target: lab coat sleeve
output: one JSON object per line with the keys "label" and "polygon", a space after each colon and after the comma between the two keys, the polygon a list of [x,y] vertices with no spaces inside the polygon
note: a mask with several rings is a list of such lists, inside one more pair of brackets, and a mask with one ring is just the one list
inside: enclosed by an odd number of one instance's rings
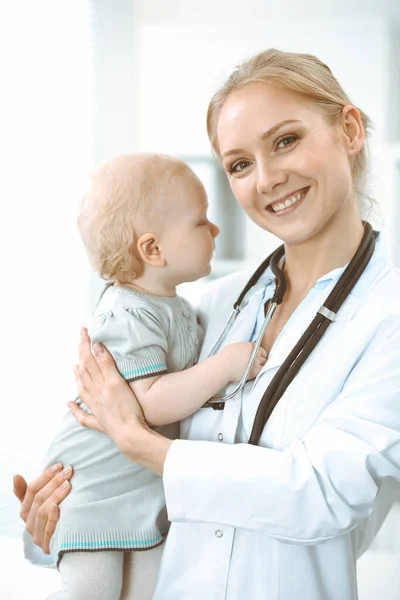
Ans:
{"label": "lab coat sleeve", "polygon": [[288,543],[314,544],[342,534],[356,527],[371,513],[379,490],[384,486],[394,495],[399,490],[400,474],[400,331],[398,327],[361,359],[348,378],[342,392],[302,439],[295,440],[281,451],[245,444],[228,445],[219,443],[178,440],[174,441],[167,455],[164,472],[164,483],[168,513],[170,521],[211,522],[261,532]]}

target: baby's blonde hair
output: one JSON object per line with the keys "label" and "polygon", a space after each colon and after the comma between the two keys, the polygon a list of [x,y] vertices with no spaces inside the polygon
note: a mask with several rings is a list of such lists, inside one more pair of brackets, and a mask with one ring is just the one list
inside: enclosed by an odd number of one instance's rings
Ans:
{"label": "baby's blonde hair", "polygon": [[[284,52],[273,49],[269,49],[254,56],[237,67],[228,79],[214,95],[208,107],[207,120],[207,131],[214,152],[220,159],[220,152],[217,135],[217,128],[220,111],[229,95],[237,90],[250,83],[261,82],[272,82],[280,87],[300,94],[321,109],[330,123],[334,124],[338,123],[343,107],[352,104],[341,86],[332,73],[328,66],[314,56],[308,54]],[[352,164],[352,174],[354,185],[360,185],[366,178],[368,167],[368,148],[366,142],[361,151],[356,155]],[[366,136],[370,134],[371,122],[368,116],[359,109]]]}
{"label": "baby's blonde hair", "polygon": [[136,243],[139,237],[146,232],[155,232],[162,224],[167,212],[174,179],[186,172],[191,172],[188,166],[178,159],[163,154],[132,154],[118,156],[104,163],[94,175],[89,188],[82,200],[77,222],[79,231],[92,265],[102,278],[122,284],[131,282],[142,274],[144,266],[137,252]]}

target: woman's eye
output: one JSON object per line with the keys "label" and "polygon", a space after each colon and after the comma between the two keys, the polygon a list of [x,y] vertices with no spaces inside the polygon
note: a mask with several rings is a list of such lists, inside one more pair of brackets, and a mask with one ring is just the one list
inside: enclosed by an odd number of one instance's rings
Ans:
{"label": "woman's eye", "polygon": [[288,147],[298,140],[298,136],[292,135],[282,138],[277,145],[277,149],[280,149]]}
{"label": "woman's eye", "polygon": [[241,160],[234,163],[228,168],[228,172],[231,173],[238,173],[242,171],[250,164],[249,162],[244,160]]}

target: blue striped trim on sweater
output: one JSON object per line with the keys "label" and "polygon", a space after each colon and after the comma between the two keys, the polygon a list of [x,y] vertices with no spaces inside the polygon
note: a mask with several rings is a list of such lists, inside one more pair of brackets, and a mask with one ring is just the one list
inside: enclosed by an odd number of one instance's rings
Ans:
{"label": "blue striped trim on sweater", "polygon": [[105,548],[114,547],[125,547],[127,546],[132,547],[136,547],[145,545],[150,544],[161,541],[164,538],[160,535],[154,538],[146,540],[130,540],[124,541],[118,540],[108,540],[99,542],[77,543],[60,544],[59,551],[63,551],[73,549],[79,549],[94,548],[107,547]]}
{"label": "blue striped trim on sweater", "polygon": [[161,362],[163,363],[158,363],[153,365],[127,371],[121,372],[122,377],[126,379],[140,375],[155,372],[162,370],[166,370],[167,366],[165,362]]}

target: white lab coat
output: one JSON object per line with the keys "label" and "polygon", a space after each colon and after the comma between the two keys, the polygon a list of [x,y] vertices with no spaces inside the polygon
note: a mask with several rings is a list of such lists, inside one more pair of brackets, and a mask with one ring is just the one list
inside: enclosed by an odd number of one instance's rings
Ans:
{"label": "white lab coat", "polygon": [[[165,462],[164,481],[168,513],[172,524],[166,544],[155,600],[357,600],[356,560],[372,541],[400,490],[400,272],[390,267],[383,242],[379,241],[369,265],[328,331],[279,402],[265,428],[258,447],[246,444],[260,398],[276,371],[324,301],[342,271],[337,269],[320,280],[292,316],[273,346],[267,363],[255,381],[247,383],[244,393],[227,404],[224,412],[204,408],[181,424],[181,439],[173,442]],[[233,303],[249,276],[242,273],[212,283],[200,307],[206,334],[202,356],[206,356],[226,321]],[[257,289],[237,326],[238,339],[250,339],[259,303],[253,297],[261,292]]]}

